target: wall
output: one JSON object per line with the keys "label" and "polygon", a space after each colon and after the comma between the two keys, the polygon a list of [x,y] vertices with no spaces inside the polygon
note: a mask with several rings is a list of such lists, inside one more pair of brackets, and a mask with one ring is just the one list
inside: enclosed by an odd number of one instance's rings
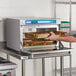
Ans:
{"label": "wall", "polygon": [[0,16],[3,17],[13,17],[11,16],[16,17],[24,16],[22,17],[27,16],[31,16],[44,17],[52,17],[52,13],[53,15],[52,10],[53,9],[50,9],[52,6],[51,2],[52,4],[52,0],[0,0]]}
{"label": "wall", "polygon": [[72,30],[75,30],[76,32],[76,9],[75,11],[76,7],[76,3],[75,5],[72,5],[72,13],[71,11],[72,15]]}
{"label": "wall", "polygon": [[9,13],[9,8],[10,0],[0,0],[0,17],[7,17],[7,16]]}
{"label": "wall", "polygon": [[50,17],[51,14],[50,3],[51,5],[50,0],[11,0],[12,5],[11,3],[9,8],[10,12],[9,10],[9,16],[24,16],[22,17],[27,16],[35,16],[40,17],[38,16],[43,17]]}
{"label": "wall", "polygon": [[8,15],[9,9],[9,1],[11,0],[0,0],[0,41],[4,41],[4,28],[3,24],[2,17],[6,17]]}

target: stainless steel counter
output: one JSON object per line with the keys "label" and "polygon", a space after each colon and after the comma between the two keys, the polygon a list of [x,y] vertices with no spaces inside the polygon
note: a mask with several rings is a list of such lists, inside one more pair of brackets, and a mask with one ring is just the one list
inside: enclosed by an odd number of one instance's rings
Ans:
{"label": "stainless steel counter", "polygon": [[25,52],[20,52],[12,50],[6,49],[7,48],[4,48],[0,49],[0,51],[12,56],[18,58],[19,59],[23,59],[24,56],[24,59],[28,59],[30,55],[31,54],[23,53]]}
{"label": "stainless steel counter", "polygon": [[69,55],[71,52],[71,48],[65,48],[59,49],[59,48],[52,50],[39,52],[33,52],[29,53],[21,52],[16,51],[7,49],[5,48],[1,48],[0,51],[12,56],[13,56],[19,59],[27,59],[40,58],[52,57],[65,56]]}

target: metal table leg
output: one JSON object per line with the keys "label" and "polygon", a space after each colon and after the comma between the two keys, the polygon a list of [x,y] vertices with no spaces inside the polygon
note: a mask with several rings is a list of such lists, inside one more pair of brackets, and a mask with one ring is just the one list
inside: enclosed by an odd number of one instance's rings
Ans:
{"label": "metal table leg", "polygon": [[72,60],[71,55],[69,56],[70,60],[69,58],[70,62],[69,61],[70,65],[69,64],[70,68],[69,70],[70,74],[69,72],[70,75],[68,76],[72,76],[72,71],[71,70],[72,64]]}
{"label": "metal table leg", "polygon": [[64,60],[62,55],[60,58],[60,76],[64,76]]}
{"label": "metal table leg", "polygon": [[55,76],[57,76],[57,58],[55,56]]}
{"label": "metal table leg", "polygon": [[37,65],[36,64],[36,59],[33,59],[33,68],[34,72],[33,70],[34,76],[36,76]]}
{"label": "metal table leg", "polygon": [[10,55],[7,54],[7,60],[11,61],[10,60]]}
{"label": "metal table leg", "polygon": [[45,76],[45,58],[42,58],[42,76]]}
{"label": "metal table leg", "polygon": [[22,76],[25,76],[25,60],[22,60]]}

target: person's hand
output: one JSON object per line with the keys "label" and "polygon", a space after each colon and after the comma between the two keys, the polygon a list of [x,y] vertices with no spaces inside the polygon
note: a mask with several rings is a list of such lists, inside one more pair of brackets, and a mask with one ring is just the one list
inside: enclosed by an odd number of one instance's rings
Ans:
{"label": "person's hand", "polygon": [[54,32],[50,32],[51,35],[44,39],[49,40],[58,40],[59,36],[55,35],[55,33]]}

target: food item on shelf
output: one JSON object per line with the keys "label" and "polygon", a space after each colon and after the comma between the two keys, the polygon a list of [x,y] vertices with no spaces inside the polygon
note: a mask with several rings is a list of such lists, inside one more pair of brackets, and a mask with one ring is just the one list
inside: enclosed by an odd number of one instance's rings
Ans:
{"label": "food item on shelf", "polygon": [[52,45],[57,43],[53,41],[24,41],[23,44],[23,46],[39,46],[48,45]]}
{"label": "food item on shelf", "polygon": [[49,32],[33,32],[29,33],[25,33],[25,37],[28,38],[32,38],[36,39],[43,38],[47,37],[49,34]]}
{"label": "food item on shelf", "polygon": [[[27,33],[23,33],[25,34],[25,38],[34,39],[38,39],[45,38],[51,35],[49,31],[45,32],[35,32]],[[54,31],[55,34],[61,36],[65,36],[65,32],[58,31]]]}

